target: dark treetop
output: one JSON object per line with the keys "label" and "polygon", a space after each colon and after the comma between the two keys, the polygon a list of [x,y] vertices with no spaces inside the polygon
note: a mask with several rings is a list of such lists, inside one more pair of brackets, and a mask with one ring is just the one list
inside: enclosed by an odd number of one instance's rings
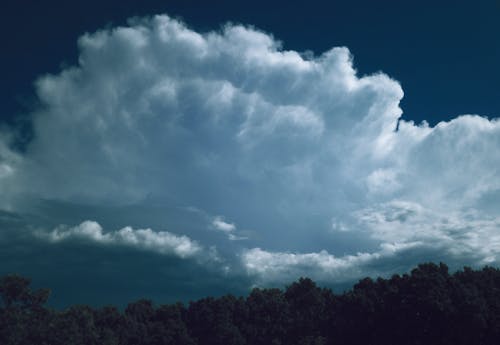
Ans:
{"label": "dark treetop", "polygon": [[147,344],[206,345],[271,344],[442,344],[497,344],[500,337],[500,270],[491,267],[475,270],[467,268],[450,275],[446,264],[420,264],[409,274],[395,275],[388,279],[362,279],[350,290],[340,295],[319,287],[308,278],[302,278],[285,289],[254,289],[246,298],[229,295],[218,298],[209,297],[190,303],[187,307],[180,303],[156,306],[149,300],[143,299],[129,304],[123,312],[112,306],[95,309],[85,305],[76,305],[62,311],[45,308],[44,304],[49,296],[48,290],[31,291],[29,279],[14,275],[6,276],[0,280],[0,294],[2,301],[0,312],[0,345],[23,344],[86,344]]}

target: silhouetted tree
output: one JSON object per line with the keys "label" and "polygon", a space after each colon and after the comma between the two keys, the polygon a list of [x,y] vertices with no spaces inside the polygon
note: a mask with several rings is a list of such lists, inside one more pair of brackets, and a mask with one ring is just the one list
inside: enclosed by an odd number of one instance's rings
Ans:
{"label": "silhouetted tree", "polygon": [[248,316],[245,328],[245,334],[249,344],[285,344],[287,339],[287,335],[291,325],[290,313],[288,304],[282,291],[278,289],[261,289],[255,288],[247,298],[246,303],[248,310]]}
{"label": "silhouetted tree", "polygon": [[46,325],[50,317],[50,313],[42,306],[47,301],[51,291],[47,289],[41,289],[34,291],[30,288],[30,279],[16,275],[8,275],[0,279],[0,293],[2,304],[0,308],[0,344],[29,344],[34,343],[43,344],[48,336]]}
{"label": "silhouetted tree", "polygon": [[288,333],[298,343],[304,342],[300,338],[315,338],[321,335],[320,333],[321,317],[325,315],[323,295],[321,290],[310,278],[300,278],[299,281],[292,284],[286,289],[285,298],[289,305],[291,318],[291,327]]}
{"label": "silhouetted tree", "polygon": [[125,324],[125,317],[120,313],[116,307],[110,306],[106,306],[102,308],[94,311],[94,321],[98,337],[98,343],[104,345],[116,345],[124,343],[124,339],[123,335],[125,332],[126,325]]}
{"label": "silhouetted tree", "polygon": [[187,315],[187,311],[181,303],[178,303],[173,305],[163,305],[156,309],[155,313],[152,319],[152,326],[150,330],[153,335],[153,344],[176,345],[194,345],[195,343],[189,334],[185,322]]}
{"label": "silhouetted tree", "polygon": [[446,345],[474,344],[483,345],[498,344],[500,337],[500,270],[491,267],[475,270],[467,267],[450,275],[447,265],[428,263],[418,266],[408,274],[394,275],[390,278],[364,278],[343,294],[336,295],[329,289],[320,288],[310,279],[302,278],[288,286],[285,291],[278,289],[253,289],[246,299],[229,295],[218,298],[209,297],[190,303],[187,308],[180,303],[155,307],[151,301],[144,299],[128,304],[123,313],[111,306],[96,309],[83,305],[73,306],[59,312],[43,306],[49,295],[47,290],[31,290],[29,279],[13,275],[0,278],[0,345],[52,345],[81,344],[126,345],[130,344],[159,345],[262,345],[347,345],[351,344]]}
{"label": "silhouetted tree", "polygon": [[217,299],[207,298],[191,303],[188,309],[188,326],[193,337],[200,344],[218,345],[229,344],[242,345],[246,343],[245,339],[242,334],[239,328],[235,323],[235,311],[242,312],[244,304],[242,299],[237,299],[233,296],[229,295]]}

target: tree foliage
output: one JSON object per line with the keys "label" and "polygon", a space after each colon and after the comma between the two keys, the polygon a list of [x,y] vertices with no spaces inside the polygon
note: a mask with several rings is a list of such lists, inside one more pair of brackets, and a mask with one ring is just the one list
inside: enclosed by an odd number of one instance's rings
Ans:
{"label": "tree foliage", "polygon": [[151,300],[143,299],[129,304],[123,312],[112,306],[93,308],[83,305],[76,305],[60,311],[44,307],[50,292],[44,289],[32,291],[29,279],[14,275],[6,276],[0,279],[0,344],[10,345],[39,344],[43,345],[82,344],[126,345],[131,344],[164,345],[276,345],[383,344],[498,344],[500,337],[500,270],[488,266],[478,271],[467,267],[451,275],[446,265],[428,263],[420,265],[408,274],[395,275],[387,279],[364,278],[343,294],[335,294],[330,289],[320,288],[309,278],[301,278],[284,289],[253,289],[246,298],[229,295],[218,298],[208,297],[185,305],[181,303],[155,306]]}

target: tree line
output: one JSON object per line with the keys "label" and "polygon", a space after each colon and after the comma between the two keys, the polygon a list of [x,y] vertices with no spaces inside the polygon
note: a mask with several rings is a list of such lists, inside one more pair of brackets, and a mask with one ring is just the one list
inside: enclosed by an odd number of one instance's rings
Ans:
{"label": "tree line", "polygon": [[144,299],[131,303],[122,311],[112,305],[96,309],[86,305],[75,305],[63,310],[55,310],[45,306],[50,293],[48,289],[32,290],[28,278],[10,274],[0,279],[0,344],[7,345],[35,344],[40,345],[116,345],[120,344],[147,345],[254,345],[399,344],[455,344],[498,344],[500,340],[500,270],[489,266],[477,271],[467,267],[450,275],[446,264],[425,263],[420,265],[407,274],[378,279],[364,278],[343,294],[335,294],[331,289],[318,287],[311,279],[302,278],[283,289],[265,289],[255,288],[245,297],[225,296],[217,298],[208,297],[185,304],[154,305],[152,301]]}

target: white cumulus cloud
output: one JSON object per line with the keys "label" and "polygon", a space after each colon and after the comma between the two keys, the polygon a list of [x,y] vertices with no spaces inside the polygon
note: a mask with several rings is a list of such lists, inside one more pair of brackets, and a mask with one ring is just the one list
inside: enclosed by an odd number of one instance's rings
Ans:
{"label": "white cumulus cloud", "polygon": [[45,233],[39,232],[38,235],[53,242],[58,242],[70,239],[86,239],[97,243],[109,245],[127,246],[166,255],[172,255],[184,258],[192,257],[200,253],[202,249],[200,245],[186,236],[178,236],[166,231],[156,232],[150,229],[134,229],[130,227],[125,227],[117,231],[105,233],[99,223],[92,221],[84,221],[79,225],[72,227],[60,226],[49,233]]}
{"label": "white cumulus cloud", "polygon": [[[357,75],[350,52],[344,46],[306,57],[293,50],[283,50],[280,42],[268,34],[249,27],[229,24],[217,31],[200,33],[165,15],[131,21],[128,26],[102,30],[79,38],[79,63],[54,75],[41,76],[35,86],[42,106],[32,114],[34,136],[24,152],[16,153],[8,145],[15,133],[0,134],[0,182],[2,207],[22,212],[26,199],[107,205],[140,204],[152,200],[165,200],[179,207],[193,206],[209,215],[224,214],[231,222],[218,218],[208,220],[214,228],[228,234],[228,239],[237,239],[236,227],[252,231],[247,247],[229,247],[241,255],[249,274],[285,277],[288,271],[292,276],[300,266],[319,276],[345,275],[368,262],[376,264],[383,258],[399,259],[407,251],[386,249],[397,242],[398,248],[412,248],[414,264],[426,260],[425,253],[439,246],[440,252],[461,263],[498,262],[500,183],[500,121],[466,114],[433,127],[402,120],[399,105],[403,92],[399,83],[383,73],[364,76]],[[104,233],[91,224],[53,233],[53,237],[84,236],[97,242],[132,244],[158,251],[165,248],[178,255],[187,255],[198,246],[185,237],[126,228],[114,233]]]}
{"label": "white cumulus cloud", "polygon": [[387,274],[386,268],[387,261],[410,250],[420,247],[422,243],[416,242],[408,243],[385,243],[381,245],[379,250],[371,253],[363,252],[337,257],[324,250],[318,252],[308,253],[273,252],[255,248],[244,251],[241,256],[242,262],[248,273],[256,278],[259,283],[266,284],[284,282],[301,277],[310,277],[318,281],[340,283],[355,280],[365,276],[382,275]]}

